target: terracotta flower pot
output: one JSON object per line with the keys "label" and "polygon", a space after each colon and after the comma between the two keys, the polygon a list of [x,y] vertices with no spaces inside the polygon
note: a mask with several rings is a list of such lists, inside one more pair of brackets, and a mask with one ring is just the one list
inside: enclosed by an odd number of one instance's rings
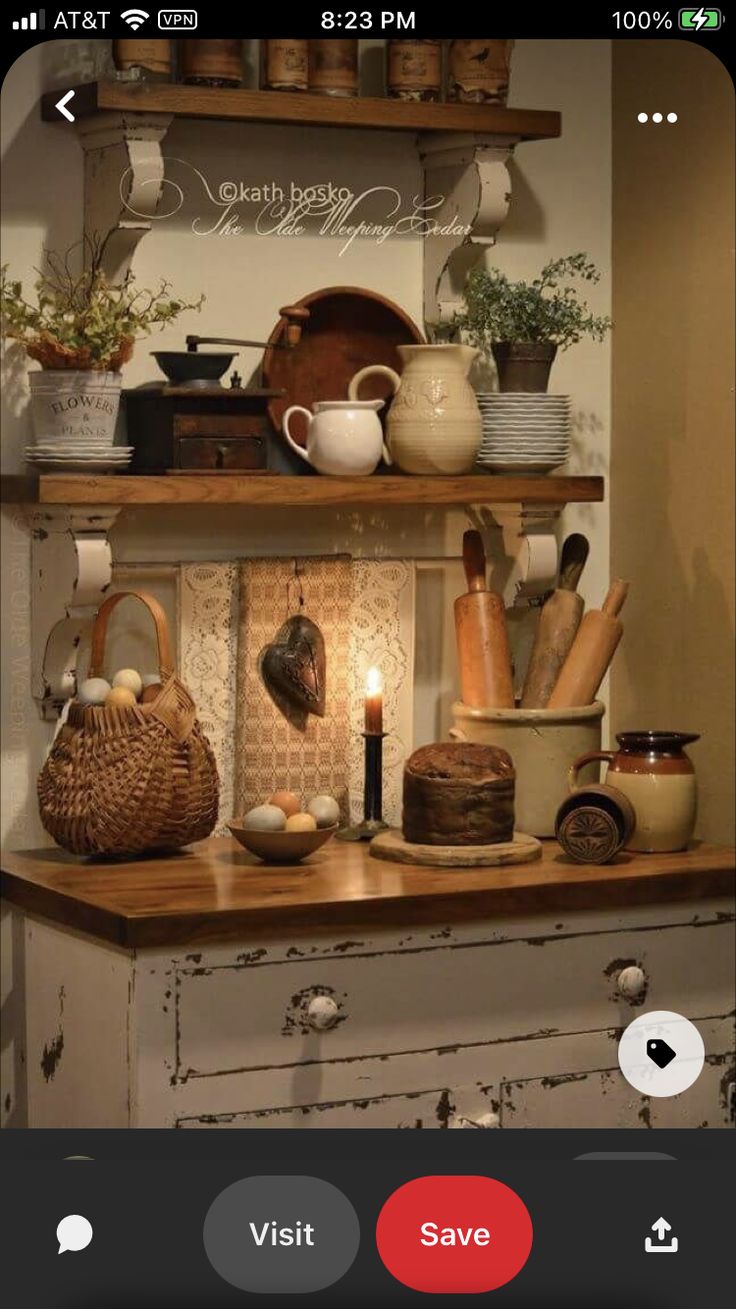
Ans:
{"label": "terracotta flower pot", "polygon": [[498,372],[500,392],[547,392],[550,371],[557,352],[557,345],[549,342],[497,342],[492,345],[492,351]]}

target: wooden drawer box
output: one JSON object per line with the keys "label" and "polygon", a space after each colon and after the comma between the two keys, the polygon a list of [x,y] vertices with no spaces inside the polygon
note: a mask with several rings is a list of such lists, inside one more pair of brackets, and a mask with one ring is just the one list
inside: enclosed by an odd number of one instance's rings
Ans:
{"label": "wooden drawer box", "polygon": [[186,437],[180,440],[175,448],[178,461],[176,466],[181,470],[226,471],[266,471],[266,441],[262,436],[236,438],[208,437]]}
{"label": "wooden drawer box", "polygon": [[130,471],[154,474],[170,470],[256,472],[267,470],[273,433],[266,411],[267,398],[280,393],[263,390],[245,391],[223,387],[203,388],[144,387],[123,392],[128,442],[135,448]]}
{"label": "wooden drawer box", "polygon": [[[177,1078],[205,1077],[222,1073],[378,1055],[534,1035],[600,1029],[615,1025],[622,1000],[615,983],[621,969],[633,963],[643,968],[648,982],[640,1001],[649,1009],[673,1009],[693,1017],[713,1015],[733,986],[729,923],[715,923],[696,930],[676,926],[585,935],[426,947],[414,951],[352,952],[341,958],[279,964],[250,964],[176,970]],[[309,1005],[316,995],[328,995],[337,1006],[336,1022],[330,1030],[315,1031],[310,1022]],[[212,1014],[217,1013],[217,1036],[214,1040]]]}
{"label": "wooden drawer box", "polygon": [[174,419],[174,467],[184,470],[231,471],[267,471],[267,442],[262,419],[253,415],[226,414],[204,415],[176,415]]}

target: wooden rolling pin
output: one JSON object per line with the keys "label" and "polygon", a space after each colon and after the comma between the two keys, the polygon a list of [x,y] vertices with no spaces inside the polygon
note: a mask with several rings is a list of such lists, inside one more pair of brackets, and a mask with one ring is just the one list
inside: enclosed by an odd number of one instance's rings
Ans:
{"label": "wooden rolling pin", "polygon": [[564,542],[562,547],[557,588],[547,600],[541,610],[522,692],[521,708],[542,708],[546,706],[579,627],[583,615],[584,605],[582,597],[577,594],[577,588],[589,551],[589,543],[583,534],[571,534]]}
{"label": "wooden rolling pin", "polygon": [[486,560],[480,532],[470,530],[463,534],[463,558],[469,593],[456,598],[454,607],[462,702],[473,708],[514,708],[512,670],[504,603],[501,596],[486,588]]}
{"label": "wooden rolling pin", "polygon": [[556,709],[588,705],[592,703],[609,666],[622,634],[623,626],[618,616],[628,593],[629,583],[619,579],[612,584],[600,611],[590,611],[584,615],[576,636],[547,705],[548,709]]}

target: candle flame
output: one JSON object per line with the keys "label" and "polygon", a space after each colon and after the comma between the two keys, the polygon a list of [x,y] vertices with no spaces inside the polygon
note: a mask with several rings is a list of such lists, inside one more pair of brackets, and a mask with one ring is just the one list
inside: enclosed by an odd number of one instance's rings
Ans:
{"label": "candle flame", "polygon": [[377,667],[372,667],[368,670],[366,682],[366,695],[373,696],[380,693],[382,689],[382,683],[380,671]]}

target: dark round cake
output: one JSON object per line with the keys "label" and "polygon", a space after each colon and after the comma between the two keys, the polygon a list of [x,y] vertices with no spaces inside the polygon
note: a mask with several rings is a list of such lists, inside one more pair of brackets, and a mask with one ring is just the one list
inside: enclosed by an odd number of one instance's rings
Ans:
{"label": "dark round cake", "polygon": [[406,841],[416,844],[456,846],[491,844],[512,840],[514,826],[515,772],[511,756],[500,748],[472,743],[438,743],[421,747],[412,754],[405,765],[403,795],[403,834]]}

